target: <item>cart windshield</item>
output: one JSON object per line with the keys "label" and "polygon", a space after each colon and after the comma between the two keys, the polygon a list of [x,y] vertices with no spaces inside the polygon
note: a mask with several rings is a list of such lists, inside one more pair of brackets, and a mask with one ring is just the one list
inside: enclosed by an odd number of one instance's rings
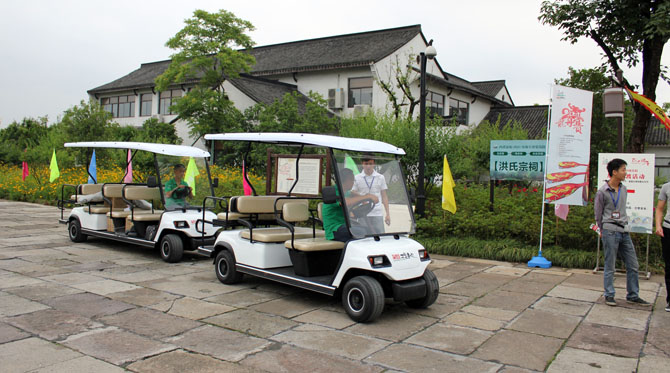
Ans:
{"label": "cart windshield", "polygon": [[337,182],[340,195],[344,195],[346,203],[345,214],[352,228],[352,233],[366,236],[398,234],[412,234],[415,230],[415,224],[403,174],[398,159],[392,156],[366,153],[334,151],[337,171]]}

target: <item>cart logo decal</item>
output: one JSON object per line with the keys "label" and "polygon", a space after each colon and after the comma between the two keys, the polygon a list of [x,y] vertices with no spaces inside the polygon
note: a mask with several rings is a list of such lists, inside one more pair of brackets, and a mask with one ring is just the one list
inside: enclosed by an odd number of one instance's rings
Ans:
{"label": "cart logo decal", "polygon": [[414,253],[406,252],[402,252],[404,253],[396,254],[392,254],[392,258],[394,261],[405,260],[411,259],[415,257],[415,255]]}

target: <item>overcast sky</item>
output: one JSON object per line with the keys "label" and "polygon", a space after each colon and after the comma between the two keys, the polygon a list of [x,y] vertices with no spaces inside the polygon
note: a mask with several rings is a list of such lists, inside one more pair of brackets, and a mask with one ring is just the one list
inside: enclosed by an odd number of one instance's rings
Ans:
{"label": "overcast sky", "polygon": [[[183,27],[183,22],[196,8],[212,12],[225,9],[252,23],[256,29],[251,35],[257,46],[416,24],[421,24],[425,38],[434,40],[438,61],[446,71],[471,81],[504,79],[516,105],[547,104],[552,79],[566,77],[568,66],[585,69],[602,63],[600,51],[592,40],[583,40],[574,45],[560,41],[562,34],[555,28],[543,25],[537,20],[541,0],[401,1],[394,0],[372,1],[351,0],[317,1],[298,0],[214,1],[202,0],[180,1],[167,0],[157,1],[24,0],[0,2],[0,126],[4,127],[13,121],[28,117],[47,116],[52,123],[68,108],[87,98],[86,91],[114,80],[138,68],[141,63],[167,59],[173,52],[164,46],[165,42]],[[670,86],[660,81],[657,93],[657,103],[670,102]],[[632,84],[641,83],[641,68],[624,71]],[[670,50],[666,47],[663,62],[670,65]]]}

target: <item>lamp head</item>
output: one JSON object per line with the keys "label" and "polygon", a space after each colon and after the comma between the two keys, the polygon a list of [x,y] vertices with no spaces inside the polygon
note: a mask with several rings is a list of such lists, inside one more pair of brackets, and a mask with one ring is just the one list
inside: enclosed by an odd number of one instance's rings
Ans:
{"label": "lamp head", "polygon": [[425,53],[426,57],[429,59],[433,59],[437,54],[436,48],[431,45],[430,45],[426,48]]}

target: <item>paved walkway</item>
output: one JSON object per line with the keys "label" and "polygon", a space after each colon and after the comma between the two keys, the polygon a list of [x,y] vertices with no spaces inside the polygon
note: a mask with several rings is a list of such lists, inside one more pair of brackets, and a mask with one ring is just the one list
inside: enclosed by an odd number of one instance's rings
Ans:
{"label": "paved walkway", "polygon": [[57,223],[57,208],[0,200],[0,358],[0,372],[114,372],[126,370],[141,372],[214,372],[231,371],[254,372],[372,372],[393,371],[480,372],[522,372],[547,370],[551,372],[650,372],[667,371],[670,364],[670,313],[663,312],[664,292],[659,277],[641,281],[641,297],[656,302],[653,310],[622,303],[626,279],[616,276],[620,307],[606,307],[601,296],[601,276],[580,270],[531,270],[520,264],[435,256],[432,266],[440,281],[441,293],[436,304],[427,310],[413,311],[400,304],[388,303],[380,319],[372,324],[355,324],[346,316],[337,300],[250,277],[240,285],[228,286],[217,282],[211,261],[193,254],[180,264],[163,263],[156,252],[99,240],[74,245],[68,239],[65,227]]}

